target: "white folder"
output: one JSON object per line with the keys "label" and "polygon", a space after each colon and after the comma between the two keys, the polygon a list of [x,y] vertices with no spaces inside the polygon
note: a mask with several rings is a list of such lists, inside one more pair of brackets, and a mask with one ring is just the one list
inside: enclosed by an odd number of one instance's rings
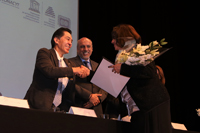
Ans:
{"label": "white folder", "polygon": [[91,80],[92,83],[96,85],[110,94],[115,97],[117,97],[126,84],[130,78],[128,77],[123,76],[119,74],[112,72],[112,68],[108,68],[108,66],[114,65],[108,61],[107,60],[103,58],[94,75]]}

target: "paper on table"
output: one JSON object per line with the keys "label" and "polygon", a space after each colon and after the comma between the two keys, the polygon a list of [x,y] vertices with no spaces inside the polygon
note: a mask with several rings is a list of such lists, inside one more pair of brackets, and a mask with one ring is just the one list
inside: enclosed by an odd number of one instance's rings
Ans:
{"label": "paper on table", "polygon": [[28,110],[29,106],[27,100],[23,99],[12,98],[8,97],[0,96],[0,105],[13,106],[14,107],[27,108]]}
{"label": "paper on table", "polygon": [[93,117],[97,117],[95,111],[93,109],[89,109],[77,107],[71,106],[69,110],[69,113],[72,114],[80,115],[84,116]]}
{"label": "paper on table", "polygon": [[184,124],[176,123],[171,122],[173,128],[176,129],[183,130],[187,131],[187,129]]}
{"label": "paper on table", "polygon": [[103,59],[100,64],[91,80],[92,83],[96,85],[102,89],[106,91],[115,97],[117,97],[123,88],[125,86],[129,79],[129,77],[126,77],[119,74],[117,74],[113,72],[112,73],[112,68],[107,68],[109,67],[107,66],[114,65],[105,59]]}

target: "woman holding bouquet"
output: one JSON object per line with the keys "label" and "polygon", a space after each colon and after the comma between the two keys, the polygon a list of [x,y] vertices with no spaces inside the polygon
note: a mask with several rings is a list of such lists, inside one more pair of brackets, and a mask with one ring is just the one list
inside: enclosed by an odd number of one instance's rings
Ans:
{"label": "woman holding bouquet", "polygon": [[141,43],[141,37],[131,25],[125,24],[121,24],[113,28],[112,35],[112,42],[111,42],[114,46],[115,50],[118,50],[119,52],[116,57],[116,61],[115,65],[111,66],[113,72],[118,73],[122,75],[130,77],[130,79],[126,85],[121,92],[119,96],[122,102],[125,103],[128,111],[128,113],[131,117],[131,121],[133,128],[133,132],[140,133],[171,133],[172,131],[171,123],[170,106],[170,99],[169,95],[165,86],[161,83],[157,74],[157,70],[153,61],[147,65],[131,65],[124,62],[119,62],[118,56],[124,49],[127,53],[139,44],[137,43]]}

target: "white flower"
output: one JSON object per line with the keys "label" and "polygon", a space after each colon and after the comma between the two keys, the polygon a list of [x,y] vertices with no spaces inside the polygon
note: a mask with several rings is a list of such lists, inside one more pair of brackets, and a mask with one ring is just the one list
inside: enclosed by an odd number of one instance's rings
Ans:
{"label": "white flower", "polygon": [[156,41],[158,40],[154,41],[153,42],[153,46],[160,44]]}
{"label": "white flower", "polygon": [[148,54],[144,55],[145,60],[151,59],[153,56],[151,54]]}
{"label": "white flower", "polygon": [[150,54],[147,54],[147,59],[152,59],[154,57]]}
{"label": "white flower", "polygon": [[152,42],[154,47],[155,46],[159,44],[156,39],[155,41],[153,41],[149,43],[149,47],[152,47]]}
{"label": "white flower", "polygon": [[150,51],[150,55],[151,54],[154,56],[160,53],[156,51],[159,49],[155,49],[155,50]]}
{"label": "white flower", "polygon": [[137,47],[135,48],[133,48],[133,52],[136,53],[140,54],[141,55],[145,54],[145,50],[149,48],[148,44],[147,46],[141,46],[141,44],[137,44]]}
{"label": "white flower", "polygon": [[139,57],[140,61],[139,63],[141,64],[145,63],[145,56],[141,56]]}
{"label": "white flower", "polygon": [[131,62],[135,62],[141,60],[139,58],[135,57],[128,57],[128,61]]}
{"label": "white flower", "polygon": [[141,50],[142,51],[144,51],[150,47],[147,45],[145,46],[140,46],[142,47]]}
{"label": "white flower", "polygon": [[[157,41],[153,41],[149,43],[149,45],[142,46],[141,44],[137,44],[136,48],[133,48],[133,50],[129,52],[123,51],[120,53],[119,53],[117,57],[116,62],[121,63],[125,63],[129,65],[144,65],[144,66],[151,62],[152,61],[153,61],[155,56],[159,54],[159,53],[158,49],[161,48],[160,44]],[[167,43],[168,42],[164,42],[163,38],[162,41],[163,43]],[[199,110],[199,116],[200,114],[200,108]],[[158,45],[160,46],[155,46]],[[157,49],[155,49],[156,47]]]}

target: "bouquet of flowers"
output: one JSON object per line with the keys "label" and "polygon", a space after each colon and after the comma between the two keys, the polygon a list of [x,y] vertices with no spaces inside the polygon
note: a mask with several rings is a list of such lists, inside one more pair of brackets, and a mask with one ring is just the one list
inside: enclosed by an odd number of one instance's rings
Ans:
{"label": "bouquet of flowers", "polygon": [[165,45],[169,42],[165,42],[165,38],[164,38],[159,41],[161,42],[154,41],[150,42],[149,45],[142,46],[141,44],[136,44],[138,45],[131,50],[132,51],[126,52],[125,50],[121,52],[118,56],[116,60],[118,64],[119,63],[124,63],[124,62],[129,65],[144,65],[144,66],[151,62],[152,61],[153,61],[155,56],[159,54],[159,49],[162,48],[162,45]]}

